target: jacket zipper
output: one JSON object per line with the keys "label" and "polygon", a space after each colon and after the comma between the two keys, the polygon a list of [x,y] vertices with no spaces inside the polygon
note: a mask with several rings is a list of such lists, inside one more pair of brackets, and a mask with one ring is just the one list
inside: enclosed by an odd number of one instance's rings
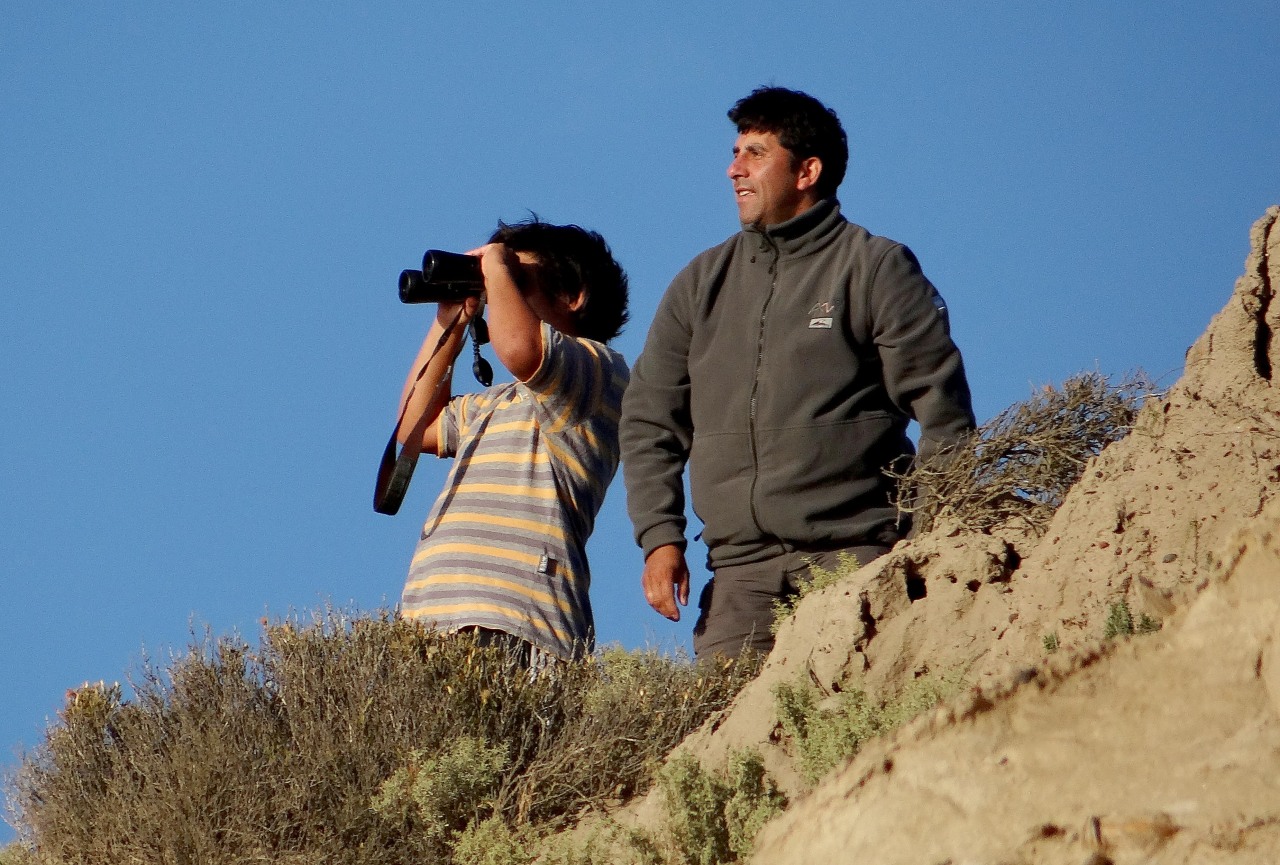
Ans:
{"label": "jacket zipper", "polygon": [[757,530],[763,534],[769,534],[761,524],[756,505],[756,488],[759,477],[759,462],[756,425],[758,392],[760,381],[760,371],[763,359],[767,313],[776,289],[780,252],[775,242],[767,234],[762,232],[762,238],[768,243],[773,259],[770,265],[770,287],[760,314],[756,358],[749,407],[749,438],[752,461],[752,475],[749,499],[750,511]]}

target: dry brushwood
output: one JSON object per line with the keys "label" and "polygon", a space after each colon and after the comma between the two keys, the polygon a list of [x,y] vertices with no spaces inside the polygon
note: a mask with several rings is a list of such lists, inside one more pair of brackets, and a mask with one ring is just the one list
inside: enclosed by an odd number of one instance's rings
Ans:
{"label": "dry brushwood", "polygon": [[[572,819],[577,810],[646,789],[660,760],[711,713],[722,710],[755,671],[753,664],[696,665],[646,652],[608,651],[533,678],[503,650],[477,646],[474,640],[431,632],[385,613],[369,618],[328,610],[305,622],[265,623],[260,647],[236,637],[198,640],[166,670],[147,665],[128,700],[120,686],[88,685],[73,692],[43,744],[24,758],[7,789],[23,849],[32,865],[67,862],[132,863],[318,862],[369,865],[455,861],[451,849],[462,823],[494,817],[515,829],[544,829]],[[496,755],[492,783],[473,789],[446,774],[433,780],[440,814],[417,805],[413,782],[420,769],[454,750],[468,736]]]}
{"label": "dry brushwood", "polygon": [[1067,380],[1059,389],[1046,385],[1025,402],[1015,403],[954,448],[915,464],[903,473],[889,473],[899,482],[899,511],[912,514],[918,531],[924,531],[943,521],[971,531],[987,531],[1001,525],[1020,525],[1034,534],[1040,534],[1080,476],[1088,460],[1128,433],[1144,400],[1155,392],[1148,378],[1138,371],[1114,385],[1100,373],[1081,373]]}

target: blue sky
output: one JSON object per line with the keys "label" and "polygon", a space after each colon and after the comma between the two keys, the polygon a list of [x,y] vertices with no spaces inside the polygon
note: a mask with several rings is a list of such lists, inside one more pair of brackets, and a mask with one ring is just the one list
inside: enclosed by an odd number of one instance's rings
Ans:
{"label": "blue sky", "polygon": [[[726,169],[734,133],[724,114],[734,101],[764,82],[808,90],[838,111],[850,136],[851,164],[839,198],[851,220],[910,245],[949,303],[981,419],[1082,369],[1120,375],[1137,367],[1171,384],[1187,348],[1226,301],[1248,250],[1248,226],[1280,197],[1280,96],[1276,89],[1280,6],[1251,3],[761,3],[544,3],[8,4],[0,36],[0,284],[6,308],[0,319],[0,622],[8,649],[0,673],[0,763],[38,742],[67,688],[86,680],[124,680],[145,652],[160,662],[197,632],[257,634],[259,619],[336,605],[370,611],[396,602],[419,525],[444,476],[444,465],[424,459],[399,517],[375,515],[370,504],[374,471],[430,309],[399,304],[395,278],[429,247],[464,250],[483,240],[499,218],[577,222],[603,232],[633,280],[632,325],[614,345],[634,360],[664,286],[692,256],[738,229]],[[673,626],[645,606],[620,483],[612,489],[591,546],[599,637],[626,645],[687,646],[692,616]]]}

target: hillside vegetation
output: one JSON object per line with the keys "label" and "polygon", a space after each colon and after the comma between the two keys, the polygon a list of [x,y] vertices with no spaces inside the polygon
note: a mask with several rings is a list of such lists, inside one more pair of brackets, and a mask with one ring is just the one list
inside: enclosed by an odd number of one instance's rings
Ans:
{"label": "hillside vegetation", "polygon": [[21,842],[6,852],[6,863],[219,863],[270,862],[382,863],[491,861],[476,853],[504,843],[516,850],[583,811],[647,790],[659,762],[685,735],[727,704],[754,669],[749,659],[704,666],[647,652],[610,651],[533,678],[502,649],[478,647],[471,638],[439,635],[388,615],[352,616],[329,610],[309,622],[265,624],[257,649],[236,638],[194,641],[187,654],[166,669],[145,668],[127,701],[119,685],[86,685],[73,691],[42,745],[25,759],[8,788]]}

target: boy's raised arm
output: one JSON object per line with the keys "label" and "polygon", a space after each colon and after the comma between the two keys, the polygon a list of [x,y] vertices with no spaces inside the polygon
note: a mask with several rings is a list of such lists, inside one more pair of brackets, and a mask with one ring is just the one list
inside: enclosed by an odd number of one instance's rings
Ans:
{"label": "boy's raised arm", "polygon": [[[402,445],[406,444],[424,417],[428,419],[418,446],[422,452],[438,454],[438,417],[451,397],[451,375],[453,362],[461,350],[467,324],[479,307],[478,299],[468,299],[461,303],[442,303],[438,305],[436,317],[407,376],[400,399],[399,409],[401,420],[396,432],[397,441]],[[442,343],[446,329],[456,318],[456,323]]]}
{"label": "boy's raised arm", "polygon": [[480,255],[485,284],[488,326],[490,339],[499,362],[520,381],[528,381],[541,365],[544,348],[542,340],[541,319],[528,303],[518,281],[519,271],[532,263],[525,261],[503,244],[492,243],[472,252]]}

